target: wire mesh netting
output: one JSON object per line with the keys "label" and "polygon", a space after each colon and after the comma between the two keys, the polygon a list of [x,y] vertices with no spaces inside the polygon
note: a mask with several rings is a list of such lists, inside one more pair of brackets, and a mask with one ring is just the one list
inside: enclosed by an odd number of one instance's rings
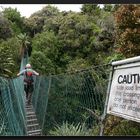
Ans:
{"label": "wire mesh netting", "polygon": [[[109,81],[109,74],[111,70],[109,65],[103,65],[105,66],[100,66],[89,68],[79,72],[62,74],[58,75],[52,75],[47,77],[43,76],[37,77],[35,85],[35,89],[32,100],[33,101],[33,105],[35,109],[38,120],[42,129],[43,135],[51,135],[51,130],[55,130],[56,126],[63,126],[64,122],[66,125],[63,127],[61,127],[61,134],[59,135],[64,135],[65,130],[68,131],[72,131],[72,129],[67,129],[68,125],[66,124],[73,124],[79,127],[79,122],[81,125],[85,123],[86,130],[90,130],[90,135],[94,136],[97,135],[99,136],[101,132],[101,126],[104,125],[102,135],[117,136],[140,135],[140,124],[136,122],[130,121],[117,116],[109,115],[104,112],[105,106],[105,102],[107,93],[107,89]],[[65,134],[68,135],[73,134],[67,131]],[[105,114],[106,116],[105,118],[101,119]]]}
{"label": "wire mesh netting", "polygon": [[20,78],[15,79],[11,80],[2,78],[0,76],[0,126],[1,124],[0,131],[0,135],[11,135],[15,136],[19,135],[25,135],[26,133],[25,113],[24,107],[24,103],[23,99],[25,97],[21,94],[19,93],[24,93],[23,85],[20,79]]}
{"label": "wire mesh netting", "polygon": [[[124,119],[116,116],[108,115],[102,121],[102,117],[104,114],[105,103],[108,83],[109,81],[110,65],[103,65],[85,69],[77,72],[46,76],[41,76],[35,77],[34,88],[34,92],[32,98],[32,103],[39,123],[42,130],[43,135],[51,135],[51,131],[55,129],[56,126],[61,126],[65,123],[66,124],[73,124],[78,126],[84,124],[87,130],[92,130],[92,135],[100,135],[101,127],[104,123],[104,131],[103,135],[118,135],[116,136],[125,135],[140,135],[140,124],[135,122]],[[0,136],[20,136],[27,135],[27,131],[25,105],[25,97],[23,80],[23,76],[12,79],[7,79],[0,76]],[[28,58],[23,58],[21,64],[20,70],[22,70],[28,62]]]}
{"label": "wire mesh netting", "polygon": [[55,127],[57,125],[62,125],[64,121],[70,124],[74,123],[75,124],[82,123],[80,124],[85,123],[87,128],[91,128],[94,126],[98,126],[100,122],[100,118],[103,113],[105,100],[106,99],[106,95],[108,80],[109,69],[108,65],[104,65],[106,66],[94,67],[75,73],[71,74],[66,73],[66,74],[48,76],[48,77],[43,76],[37,77],[35,85],[35,89],[33,96],[33,104],[35,108],[37,116],[41,126],[42,126],[43,134],[45,135],[49,135],[49,131]]}
{"label": "wire mesh netting", "polygon": [[[23,78],[23,76],[18,77],[13,79],[8,79],[1,77],[0,78],[0,135],[3,136],[22,136],[26,135],[26,121],[25,116],[26,118],[25,107],[25,102]],[[24,69],[25,66],[28,61],[28,58],[23,58],[21,63],[20,70]]]}

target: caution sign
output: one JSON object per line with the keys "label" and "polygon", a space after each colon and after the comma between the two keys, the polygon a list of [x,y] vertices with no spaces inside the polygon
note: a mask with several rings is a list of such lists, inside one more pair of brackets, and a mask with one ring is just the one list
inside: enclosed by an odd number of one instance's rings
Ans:
{"label": "caution sign", "polygon": [[140,60],[139,62],[135,62],[134,60],[138,60],[140,57],[138,57],[136,58],[131,60],[131,59],[127,59],[130,61],[123,61],[125,62],[124,65],[121,61],[120,65],[116,63],[114,63],[114,70],[113,75],[111,81],[112,81],[110,85],[111,85],[110,87],[109,96],[107,108],[107,113],[110,114],[125,118],[126,119],[132,120],[135,121],[140,122]]}

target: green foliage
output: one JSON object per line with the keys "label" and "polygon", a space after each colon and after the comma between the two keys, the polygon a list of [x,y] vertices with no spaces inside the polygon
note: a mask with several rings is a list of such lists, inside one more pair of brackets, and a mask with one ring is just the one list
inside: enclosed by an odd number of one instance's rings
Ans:
{"label": "green foliage", "polygon": [[8,19],[9,21],[14,34],[16,35],[22,32],[23,30],[23,19],[25,19],[21,17],[20,12],[19,13],[15,7],[15,9],[8,7],[10,8],[5,8],[2,12],[4,17]]}
{"label": "green foliage", "polygon": [[113,6],[113,10],[112,11],[114,12],[118,10],[118,8],[122,5],[120,4],[114,4]]}
{"label": "green foliage", "polygon": [[4,16],[5,17],[9,20],[13,22],[19,22],[20,20],[20,12],[17,11],[17,9],[15,9],[8,7],[10,8],[5,8],[3,12]]}
{"label": "green foliage", "polygon": [[6,40],[8,38],[12,37],[13,30],[12,29],[10,25],[10,23],[7,18],[3,17],[4,16],[0,16],[0,39],[2,39]]}
{"label": "green foliage", "polygon": [[20,58],[22,58],[24,55],[24,58],[27,54],[28,50],[28,44],[30,44],[28,36],[27,37],[26,33],[22,34],[21,32],[17,37],[21,43],[21,45],[19,53]]}
{"label": "green foliage", "polygon": [[40,51],[34,51],[32,54],[31,59],[30,57],[30,61],[34,69],[40,73],[41,75],[46,74],[44,75],[54,74],[55,73],[55,69],[51,60],[47,57],[46,57],[44,53]]}
{"label": "green foliage", "polygon": [[108,11],[106,12],[111,12],[113,9],[113,5],[111,4],[104,4],[103,10]]}
{"label": "green foliage", "polygon": [[62,13],[58,13],[58,14],[47,18],[45,21],[43,28],[44,31],[53,31],[57,36],[59,29],[59,28],[61,25],[62,19],[63,21],[64,15]]}
{"label": "green foliage", "polygon": [[[33,38],[32,43],[33,53],[34,51],[38,52],[42,52],[42,54],[46,59],[51,61],[52,69],[55,69],[55,71],[53,70],[50,71],[51,74],[53,74],[58,70],[59,66],[63,65],[63,63],[65,63],[60,60],[63,59],[63,58],[60,51],[59,52],[60,48],[60,47],[57,36],[54,35],[54,32],[50,31],[45,31],[47,32],[43,32],[40,34],[35,34],[37,35]],[[46,68],[46,60],[43,67]],[[31,57],[32,61],[33,59],[32,60],[33,54]],[[46,71],[42,72],[45,74],[44,72]]]}
{"label": "green foliage", "polygon": [[25,32],[23,35],[21,32],[17,37],[18,37],[18,38],[25,47],[27,44],[30,44],[29,40],[28,42],[28,37]]}
{"label": "green foliage", "polygon": [[71,60],[67,66],[67,72],[77,72],[79,70],[85,69],[89,66],[88,65],[85,59],[79,58],[81,59],[76,58],[78,59]]}
{"label": "green foliage", "polygon": [[46,53],[48,53],[48,55],[52,48],[53,49],[57,44],[57,38],[54,34],[53,32],[49,32],[45,31],[47,32],[43,32],[39,34],[35,34],[37,35],[33,38],[32,42],[33,50],[40,51]]}
{"label": "green foliage", "polygon": [[82,9],[81,7],[81,11],[85,14],[88,14],[94,16],[99,16],[101,11],[101,10],[98,4],[83,4]]}
{"label": "green foliage", "polygon": [[79,122],[77,125],[72,124],[68,124],[67,120],[64,124],[64,121],[63,124],[61,126],[57,126],[53,129],[55,130],[52,130],[49,132],[51,136],[90,136],[90,131],[86,129],[88,128],[85,127],[85,124],[82,124],[82,126]]}
{"label": "green foliage", "polygon": [[111,54],[113,55],[107,57],[105,61],[105,63],[112,63],[110,62],[121,60],[126,58],[122,55],[124,54],[113,53],[115,54]]}
{"label": "green foliage", "polygon": [[15,75],[15,73],[19,68],[18,64],[19,66],[19,64],[17,60],[18,60],[18,52],[20,45],[20,43],[17,38],[13,38],[9,39],[6,41],[1,42],[0,47],[0,72],[2,76],[10,77]]}
{"label": "green foliage", "polygon": [[[103,11],[103,16],[99,15],[102,17],[103,21],[101,25],[97,25],[96,20],[93,15],[84,14],[72,12],[61,12],[63,13],[57,12],[59,13],[54,12],[50,15],[46,13],[47,18],[45,20],[43,27],[43,31],[40,33],[35,35],[32,42],[33,50],[40,51],[42,51],[53,63],[54,64],[56,73],[65,72],[69,64],[72,60],[79,59],[83,58],[85,62],[85,63],[90,64],[94,64],[92,63],[98,64],[96,59],[98,59],[98,56],[105,52],[104,57],[109,54],[109,49],[113,46],[114,42],[113,34],[114,32],[114,27],[112,22],[113,20],[111,13]],[[97,6],[89,5],[89,7],[101,12],[101,9]],[[40,17],[41,15],[41,10],[38,14],[40,13]],[[101,62],[102,60],[100,56]]]}
{"label": "green foliage", "polygon": [[63,46],[63,51],[73,58],[77,56],[85,58],[92,49],[92,47],[94,46],[90,45],[93,40],[91,38],[100,32],[100,30],[97,25],[92,22],[87,15],[83,15],[75,13],[70,13],[66,16],[64,17],[60,27],[59,26],[59,31],[58,33],[59,39]]}
{"label": "green foliage", "polygon": [[54,16],[58,15],[59,11],[57,8],[50,5],[49,5],[45,7],[41,10],[32,14],[29,18],[25,20],[24,25],[25,23],[25,28],[29,34],[30,34],[33,38],[36,33],[40,33],[43,29],[43,25],[44,27],[45,23],[48,24],[48,22],[47,22],[49,18],[53,18]]}
{"label": "green foliage", "polygon": [[49,5],[48,5],[45,7],[39,12],[40,16],[44,16],[48,17],[55,16],[59,13],[59,9],[57,7]]}
{"label": "green foliage", "polygon": [[[107,57],[113,53],[114,53],[113,48],[115,40],[115,36],[114,23],[114,18],[111,12],[107,12],[103,10],[102,11],[102,17],[97,20],[97,24],[99,27],[101,31],[98,34],[96,38],[94,36],[94,42],[92,44],[94,47],[94,51],[96,52],[95,54],[95,59],[92,54],[91,57],[90,55],[91,59],[90,61],[91,61],[97,64],[102,64],[106,58]],[[97,61],[96,59],[97,57]]]}

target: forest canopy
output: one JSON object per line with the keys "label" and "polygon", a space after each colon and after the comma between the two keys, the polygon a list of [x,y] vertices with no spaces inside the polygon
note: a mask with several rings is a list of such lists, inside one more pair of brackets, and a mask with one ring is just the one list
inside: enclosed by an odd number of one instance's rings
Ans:
{"label": "forest canopy", "polygon": [[1,18],[0,19],[0,72],[2,76],[9,77],[14,77],[19,70],[20,64],[24,49],[28,49],[29,60],[33,67],[35,69],[41,73],[46,75],[63,73],[64,72],[73,71],[86,68],[86,67],[107,64],[111,61],[139,55],[140,33],[140,26],[139,16],[140,6],[135,4],[131,5],[120,5],[104,4],[104,7],[102,8],[97,4],[82,4],[81,12],[65,11],[60,12],[58,8],[48,5],[39,11],[35,12],[28,18],[21,16],[20,12],[16,9],[11,8],[7,8],[3,9],[0,13]]}

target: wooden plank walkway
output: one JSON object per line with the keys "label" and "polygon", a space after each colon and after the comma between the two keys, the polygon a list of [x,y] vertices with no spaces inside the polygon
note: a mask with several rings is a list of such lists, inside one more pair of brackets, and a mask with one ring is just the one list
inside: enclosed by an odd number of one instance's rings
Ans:
{"label": "wooden plank walkway", "polygon": [[41,136],[42,134],[41,133],[41,129],[37,120],[37,118],[34,110],[32,104],[30,105],[28,105],[26,101],[26,114],[27,128],[27,135],[30,136]]}

